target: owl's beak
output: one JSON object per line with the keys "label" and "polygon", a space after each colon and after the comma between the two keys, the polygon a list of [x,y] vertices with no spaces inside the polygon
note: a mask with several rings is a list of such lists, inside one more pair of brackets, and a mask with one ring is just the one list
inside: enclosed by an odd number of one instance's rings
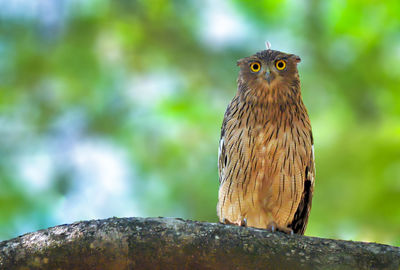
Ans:
{"label": "owl's beak", "polygon": [[269,67],[267,67],[266,69],[265,76],[266,81],[267,79],[268,84],[270,84],[271,80],[271,71]]}

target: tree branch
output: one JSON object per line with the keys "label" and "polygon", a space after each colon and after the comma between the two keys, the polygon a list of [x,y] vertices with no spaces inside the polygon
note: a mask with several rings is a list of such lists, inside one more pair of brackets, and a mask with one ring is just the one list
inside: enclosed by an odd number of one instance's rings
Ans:
{"label": "tree branch", "polygon": [[335,240],[284,234],[277,232],[273,233],[263,230],[218,224],[198,222],[172,218],[111,218],[104,220],[83,221],[67,225],[62,225],[31,233],[0,243],[0,269],[167,269],[310,269],[400,269],[400,248],[381,244]]}

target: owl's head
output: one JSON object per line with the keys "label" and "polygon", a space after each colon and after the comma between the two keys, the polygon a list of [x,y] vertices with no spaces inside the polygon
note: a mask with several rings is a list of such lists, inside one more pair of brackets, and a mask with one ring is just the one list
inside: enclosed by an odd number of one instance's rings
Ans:
{"label": "owl's head", "polygon": [[295,86],[299,87],[299,79],[297,65],[301,60],[299,56],[293,54],[289,54],[275,50],[267,49],[245,58],[238,60],[237,64],[240,68],[239,79],[238,78],[239,86],[244,85],[247,90],[253,90],[254,94],[264,94],[271,90],[279,90],[279,92],[285,92],[285,90]]}

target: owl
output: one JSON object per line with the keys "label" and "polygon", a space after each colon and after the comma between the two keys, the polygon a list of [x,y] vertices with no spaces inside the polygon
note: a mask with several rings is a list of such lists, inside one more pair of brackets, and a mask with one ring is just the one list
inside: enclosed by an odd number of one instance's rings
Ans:
{"label": "owl", "polygon": [[220,184],[218,197],[217,212],[220,222],[227,224],[233,224],[280,231],[287,233],[304,234],[310,212],[314,185],[315,168],[314,163],[313,137],[307,110],[301,98],[300,83],[297,66],[301,60],[299,56],[269,49],[239,60],[237,64],[240,68],[237,93],[230,103],[225,113],[222,125],[218,159],[219,179]]}

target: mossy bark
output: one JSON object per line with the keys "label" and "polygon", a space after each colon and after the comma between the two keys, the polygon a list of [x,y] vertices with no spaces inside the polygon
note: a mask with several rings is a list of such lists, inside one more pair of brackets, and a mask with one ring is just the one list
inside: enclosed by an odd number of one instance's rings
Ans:
{"label": "mossy bark", "polygon": [[0,243],[0,269],[104,269],[261,269],[400,269],[400,248],[381,244],[325,239],[295,235],[288,235],[277,232],[273,233],[263,230],[218,224],[189,221],[173,218],[112,218],[104,220],[83,221],[67,225],[62,225],[31,233]]}

